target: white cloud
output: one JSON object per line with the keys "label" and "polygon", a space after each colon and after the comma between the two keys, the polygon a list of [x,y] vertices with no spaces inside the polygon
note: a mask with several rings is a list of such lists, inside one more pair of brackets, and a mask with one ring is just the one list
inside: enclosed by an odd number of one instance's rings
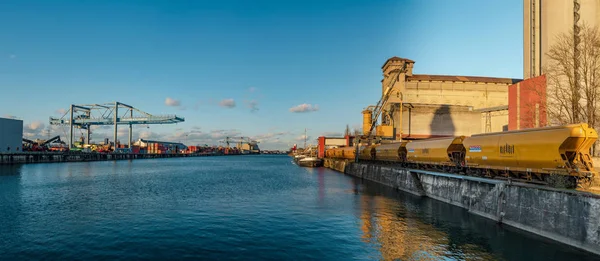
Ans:
{"label": "white cloud", "polygon": [[143,131],[139,133],[139,137],[140,139],[151,140],[160,139],[161,137],[162,136],[158,134],[150,131]]}
{"label": "white cloud", "polygon": [[46,126],[40,121],[34,121],[27,125],[27,128],[30,130],[39,130],[44,128]]}
{"label": "white cloud", "polygon": [[28,138],[41,138],[42,136],[46,136],[45,134],[44,127],[45,129],[45,124],[40,121],[33,121],[33,122],[26,124],[24,124],[23,131],[23,135]]}
{"label": "white cloud", "polygon": [[258,102],[255,100],[250,100],[252,101],[247,101],[246,104],[248,108],[249,108],[251,112],[255,112],[259,110],[258,106]]}
{"label": "white cloud", "polygon": [[235,101],[232,99],[225,99],[223,100],[218,104],[222,107],[232,108],[236,106]]}
{"label": "white cloud", "polygon": [[251,93],[256,91],[256,88],[255,87],[251,87],[247,90],[250,92],[251,92]]}
{"label": "white cloud", "polygon": [[179,100],[172,99],[174,98],[167,97],[165,101],[165,105],[170,106],[176,107],[181,105],[181,104]]}
{"label": "white cloud", "polygon": [[319,110],[318,105],[314,105],[308,104],[305,103],[291,108],[289,110],[294,113],[301,113],[308,112],[317,111]]}

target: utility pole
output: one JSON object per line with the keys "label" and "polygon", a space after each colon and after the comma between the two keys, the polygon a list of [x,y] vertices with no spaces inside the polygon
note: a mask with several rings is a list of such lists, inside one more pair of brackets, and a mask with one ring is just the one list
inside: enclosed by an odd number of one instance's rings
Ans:
{"label": "utility pole", "polygon": [[306,146],[307,134],[307,129],[305,128],[304,143],[304,148],[303,146],[304,150],[306,150]]}

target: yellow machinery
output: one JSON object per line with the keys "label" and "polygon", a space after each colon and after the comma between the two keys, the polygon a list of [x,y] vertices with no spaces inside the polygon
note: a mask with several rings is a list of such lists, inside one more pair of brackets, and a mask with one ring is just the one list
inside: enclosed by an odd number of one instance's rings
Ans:
{"label": "yellow machinery", "polygon": [[589,151],[591,147],[598,138],[598,133],[584,123],[563,126],[551,127],[496,133],[478,134],[464,140],[466,151],[465,159],[468,166],[480,168],[525,173],[530,180],[531,173],[542,174],[558,174],[581,177],[593,177],[595,173]]}
{"label": "yellow machinery", "polygon": [[389,138],[393,138],[394,136],[394,130],[393,126],[389,125],[381,125],[376,127],[376,136],[381,137]]}
{"label": "yellow machinery", "polygon": [[462,154],[464,158],[464,148],[462,143],[465,138],[463,135],[458,137],[442,138],[415,141],[411,142],[406,145],[408,162],[435,165],[454,165],[462,161]]}
{"label": "yellow machinery", "polygon": [[[376,105],[367,107],[366,109],[362,111],[363,117],[363,135],[362,140],[369,141],[375,138],[394,139],[394,128],[391,124],[389,117],[392,117],[384,111],[393,92],[395,84],[403,73],[407,71],[407,64],[404,63],[402,68],[395,70],[395,74],[390,76],[391,81],[383,93],[381,98]],[[378,119],[382,117],[381,125],[377,125]],[[388,122],[383,121],[384,115],[387,115]],[[401,95],[399,91],[397,95]],[[400,114],[402,114],[402,110],[400,110]],[[375,128],[375,133],[372,132]]]}

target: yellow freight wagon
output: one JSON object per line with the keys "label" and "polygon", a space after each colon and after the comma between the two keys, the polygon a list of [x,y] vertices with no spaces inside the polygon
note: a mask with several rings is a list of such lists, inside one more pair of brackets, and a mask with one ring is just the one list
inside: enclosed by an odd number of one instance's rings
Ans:
{"label": "yellow freight wagon", "polygon": [[399,163],[403,161],[401,157],[401,153],[406,151],[406,144],[409,142],[396,142],[398,143],[394,143],[382,144],[376,148],[375,159],[381,161],[394,161]]}
{"label": "yellow freight wagon", "polygon": [[461,164],[465,149],[462,143],[466,136],[458,136],[460,137],[441,138],[415,141],[411,142],[406,145],[408,162],[415,163],[435,165],[454,165]]}
{"label": "yellow freight wagon", "polygon": [[355,160],[356,152],[356,148],[352,146],[347,146],[349,147],[345,147],[339,148],[341,152],[341,154],[340,158]]}
{"label": "yellow freight wagon", "polygon": [[377,145],[372,145],[368,146],[361,146],[360,149],[359,159],[362,160],[373,160],[375,155],[376,149],[379,146]]}
{"label": "yellow freight wagon", "polygon": [[599,138],[597,132],[586,124],[571,124],[571,125],[495,133],[473,135],[472,137],[465,139],[463,143],[466,149],[465,159],[468,167],[472,167],[515,172],[534,173],[571,175],[581,177],[590,177],[595,175],[589,151],[594,142]]}

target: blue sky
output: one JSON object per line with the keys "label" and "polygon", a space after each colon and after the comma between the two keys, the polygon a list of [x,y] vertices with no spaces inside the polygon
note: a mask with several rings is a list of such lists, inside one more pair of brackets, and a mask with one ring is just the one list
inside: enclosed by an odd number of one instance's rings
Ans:
{"label": "blue sky", "polygon": [[[416,60],[414,73],[522,78],[522,1],[375,0],[199,1],[106,0],[105,1],[41,1],[0,1],[0,18],[0,116],[14,116],[24,120],[26,137],[44,137],[42,129],[48,128],[48,118],[60,116],[58,112],[72,104],[102,103],[119,101],[153,114],[175,114],[185,117],[186,122],[176,125],[153,125],[135,129],[134,138],[140,137],[214,144],[225,136],[251,136],[260,140],[262,149],[286,149],[293,143],[302,144],[304,128],[308,128],[309,139],[343,132],[347,123],[353,128],[361,124],[361,109],[377,102],[380,97],[381,65],[392,55]],[[95,142],[111,136],[109,129],[96,129],[92,137]],[[291,108],[302,104],[313,109],[305,112],[292,112]],[[51,132],[64,135],[64,128],[53,128]],[[167,102],[167,97],[177,102]]]}

